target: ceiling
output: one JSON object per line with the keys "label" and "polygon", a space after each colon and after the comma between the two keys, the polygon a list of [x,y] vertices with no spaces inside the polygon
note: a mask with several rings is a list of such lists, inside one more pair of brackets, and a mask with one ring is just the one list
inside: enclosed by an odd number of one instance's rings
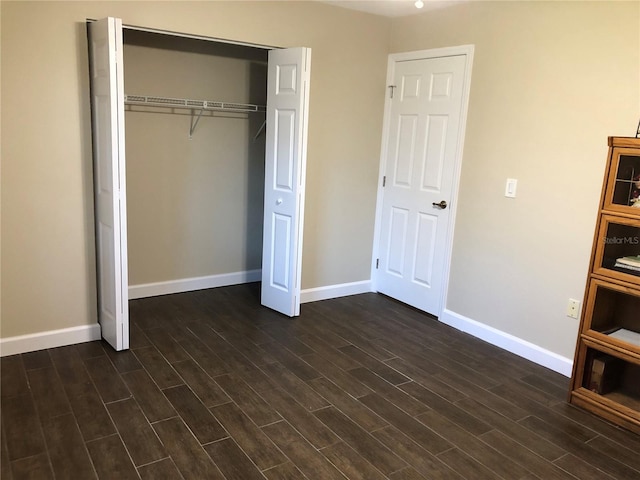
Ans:
{"label": "ceiling", "polygon": [[362,11],[378,15],[390,17],[398,17],[417,14],[427,11],[443,7],[456,2],[452,1],[444,1],[424,0],[424,7],[420,9],[415,7],[415,0],[319,0],[325,3],[330,4],[345,8]]}

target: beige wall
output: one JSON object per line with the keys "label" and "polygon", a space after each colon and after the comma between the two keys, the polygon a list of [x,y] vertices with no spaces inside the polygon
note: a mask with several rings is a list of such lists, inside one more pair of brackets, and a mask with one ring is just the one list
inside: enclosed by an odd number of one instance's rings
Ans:
{"label": "beige wall", "polygon": [[[264,169],[264,134],[253,140],[265,118],[265,113],[237,114],[226,112],[204,112],[190,138],[189,133],[192,120],[190,111],[181,109],[128,106],[125,113],[126,139],[129,283],[135,285],[259,269],[261,264]],[[212,44],[207,52],[193,51],[200,46],[181,39],[174,40],[174,50],[152,46],[125,43],[130,35],[125,35],[124,61],[125,93],[132,94],[173,97],[266,105],[266,61],[259,62],[227,56],[226,48]]]}
{"label": "beige wall", "polygon": [[[304,235],[303,289],[369,279],[386,63],[386,53],[468,44],[476,46],[454,247],[448,309],[567,357],[572,357],[578,323],[564,315],[568,297],[582,298],[606,152],[607,135],[633,135],[638,118],[640,65],[638,45],[640,15],[638,2],[472,2],[392,20],[314,3],[179,2],[21,3],[2,2],[2,276],[2,337],[95,323],[95,288],[86,43],[82,22],[86,17],[121,16],[125,23],[279,46],[307,46],[313,48],[306,219]],[[506,199],[503,195],[506,177],[519,178],[517,199]]]}
{"label": "beige wall", "polygon": [[[391,51],[398,52],[474,43],[475,52],[447,309],[572,359],[579,322],[564,315],[569,297],[582,300],[606,156],[607,135],[634,136],[639,115],[640,57],[639,45],[640,19],[639,2],[471,2],[393,21]],[[511,200],[503,196],[506,178],[518,178],[518,197]]]}
{"label": "beige wall", "polygon": [[309,288],[368,279],[369,275],[383,104],[384,83],[390,23],[388,19],[311,2],[1,2],[2,96],[2,317],[1,338],[96,323],[96,308],[89,96],[85,19],[116,15],[128,24],[276,46],[304,46],[312,48],[312,61],[307,178],[307,192],[302,287]]}

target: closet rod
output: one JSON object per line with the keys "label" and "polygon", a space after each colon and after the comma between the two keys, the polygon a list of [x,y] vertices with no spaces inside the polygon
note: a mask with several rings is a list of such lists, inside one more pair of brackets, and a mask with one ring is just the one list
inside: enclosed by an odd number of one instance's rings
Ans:
{"label": "closet rod", "polygon": [[162,107],[176,107],[180,108],[236,112],[239,113],[262,113],[266,112],[266,106],[259,105],[217,101],[199,100],[153,96],[131,95],[124,95],[125,104],[134,105],[140,105]]}

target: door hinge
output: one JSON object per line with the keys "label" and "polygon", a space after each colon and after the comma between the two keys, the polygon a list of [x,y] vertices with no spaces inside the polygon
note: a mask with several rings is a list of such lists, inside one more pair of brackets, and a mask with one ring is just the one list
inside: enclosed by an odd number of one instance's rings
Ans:
{"label": "door hinge", "polygon": [[386,176],[383,176],[383,180],[382,185],[384,188],[386,185]]}
{"label": "door hinge", "polygon": [[376,269],[380,268],[379,267],[379,259],[380,258],[376,259]]}
{"label": "door hinge", "polygon": [[389,85],[388,87],[390,90],[390,98],[393,99],[394,95],[394,91],[396,87],[395,85]]}

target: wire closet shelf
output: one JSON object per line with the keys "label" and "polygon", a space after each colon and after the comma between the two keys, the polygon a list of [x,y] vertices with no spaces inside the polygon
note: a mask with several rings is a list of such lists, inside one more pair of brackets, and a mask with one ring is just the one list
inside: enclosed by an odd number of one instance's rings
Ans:
{"label": "wire closet shelf", "polygon": [[244,113],[262,113],[266,112],[266,107],[261,105],[216,101],[187,99],[155,96],[129,95],[125,95],[125,104],[136,105],[142,105],[164,107],[180,107],[190,109],[195,109],[229,111]]}
{"label": "wire closet shelf", "polygon": [[[213,101],[154,96],[132,95],[124,95],[124,103],[127,105],[133,105],[172,108],[182,108],[192,110],[192,118],[189,133],[189,138],[192,138],[195,129],[204,111],[217,111],[239,113],[266,113],[266,106],[260,105],[231,102]],[[266,121],[265,121],[254,138],[254,142],[264,128]],[[193,111],[199,110],[198,114],[194,118]]]}

